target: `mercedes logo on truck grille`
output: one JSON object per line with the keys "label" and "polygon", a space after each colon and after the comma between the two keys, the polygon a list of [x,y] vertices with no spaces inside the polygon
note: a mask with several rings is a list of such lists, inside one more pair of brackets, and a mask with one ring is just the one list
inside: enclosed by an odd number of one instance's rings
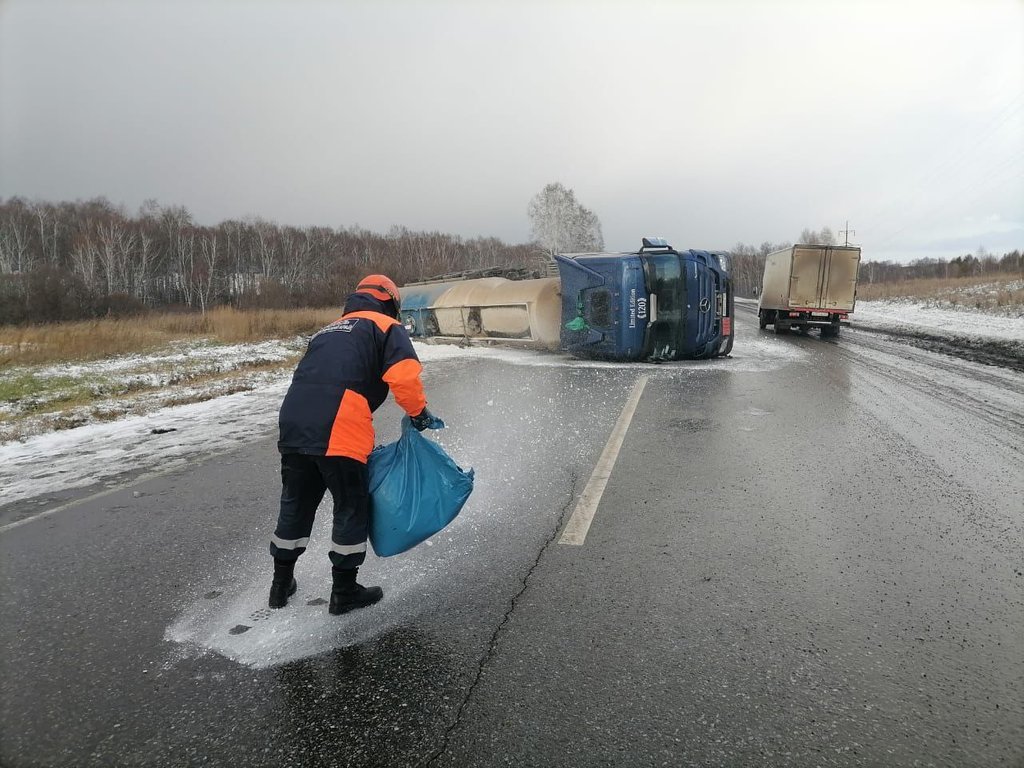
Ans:
{"label": "mercedes logo on truck grille", "polygon": [[700,300],[699,307],[700,312],[705,313],[709,311],[711,306],[711,302],[709,298],[705,297]]}

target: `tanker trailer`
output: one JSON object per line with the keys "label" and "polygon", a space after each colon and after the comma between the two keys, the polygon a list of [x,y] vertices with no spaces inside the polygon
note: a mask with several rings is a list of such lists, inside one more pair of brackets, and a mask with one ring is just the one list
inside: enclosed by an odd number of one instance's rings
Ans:
{"label": "tanker trailer", "polygon": [[733,342],[733,294],[727,253],[696,250],[677,251],[660,238],[644,238],[639,252],[556,254],[553,261],[559,276],[522,279],[495,276],[475,277],[468,273],[402,286],[402,320],[413,337],[463,343],[501,342],[548,350],[561,349],[579,357],[625,361],[659,361],[704,358],[730,354]]}

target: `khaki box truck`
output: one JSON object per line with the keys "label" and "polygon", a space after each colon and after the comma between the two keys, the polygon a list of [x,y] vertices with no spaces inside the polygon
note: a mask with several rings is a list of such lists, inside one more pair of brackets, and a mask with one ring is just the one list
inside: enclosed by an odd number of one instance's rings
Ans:
{"label": "khaki box truck", "polygon": [[776,333],[786,333],[792,329],[808,330],[819,327],[823,338],[838,336],[841,321],[846,320],[854,310],[860,257],[860,247],[807,244],[798,244],[770,254],[766,257],[759,306],[759,326],[763,329],[772,324]]}

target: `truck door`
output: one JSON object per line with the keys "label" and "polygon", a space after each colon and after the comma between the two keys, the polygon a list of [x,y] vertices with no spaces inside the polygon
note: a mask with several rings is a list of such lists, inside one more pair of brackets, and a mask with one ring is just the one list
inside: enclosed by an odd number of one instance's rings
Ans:
{"label": "truck door", "polygon": [[790,276],[790,286],[789,307],[813,308],[822,308],[826,282],[828,257],[831,249],[825,248],[795,247],[793,255],[793,261]]}
{"label": "truck door", "polygon": [[859,253],[852,249],[829,249],[828,268],[825,283],[825,293],[822,306],[828,309],[839,309],[852,310],[854,305],[854,297],[857,281],[859,265]]}

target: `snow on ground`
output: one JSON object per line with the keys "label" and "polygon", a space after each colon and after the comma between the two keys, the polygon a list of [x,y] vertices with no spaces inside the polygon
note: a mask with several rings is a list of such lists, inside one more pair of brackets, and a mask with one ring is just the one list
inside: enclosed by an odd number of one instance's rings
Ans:
{"label": "snow on ground", "polygon": [[1024,316],[1014,317],[994,315],[966,308],[941,307],[917,300],[890,300],[886,301],[858,301],[854,312],[851,316],[851,326],[887,330],[900,330],[949,337],[1018,342],[1024,345]]}
{"label": "snow on ground", "polygon": [[127,470],[146,473],[179,468],[195,456],[214,454],[253,440],[257,435],[269,434],[276,426],[276,412],[290,379],[290,374],[282,373],[271,383],[259,388],[201,402],[161,409],[149,414],[47,433],[0,445],[0,506],[42,495],[41,505],[51,503],[44,495],[107,481]]}
{"label": "snow on ground", "polygon": [[[0,445],[0,506],[40,497],[39,505],[53,504],[47,495],[113,480],[127,469],[137,474],[177,469],[192,460],[225,451],[243,443],[272,436],[277,426],[277,411],[291,378],[291,371],[253,373],[254,389],[195,403],[164,408],[149,413],[45,433]],[[805,352],[772,336],[756,336],[736,344],[732,358],[643,365],[586,361],[559,354],[499,347],[468,347],[417,343],[415,347],[429,377],[431,366],[478,360],[532,367],[628,368],[654,376],[683,376],[700,369],[745,372],[768,370],[806,358]]]}
{"label": "snow on ground", "polygon": [[0,386],[23,388],[27,393],[0,405],[0,443],[86,424],[148,413],[165,406],[210,399],[261,386],[279,375],[275,368],[300,355],[306,341],[297,338],[231,345],[219,345],[203,340],[172,344],[168,348],[146,355],[133,354],[92,362],[9,366],[0,371]]}
{"label": "snow on ground", "polygon": [[148,372],[155,386],[169,383],[177,372],[186,366],[191,370],[198,369],[204,372],[219,372],[228,371],[262,362],[279,362],[287,359],[303,347],[305,343],[301,338],[286,340],[276,340],[230,345],[217,345],[201,340],[171,345],[168,349],[147,355],[127,355],[105,360],[80,363],[62,363],[32,370],[33,375],[44,377],[70,376],[75,377],[116,374],[139,375]]}

